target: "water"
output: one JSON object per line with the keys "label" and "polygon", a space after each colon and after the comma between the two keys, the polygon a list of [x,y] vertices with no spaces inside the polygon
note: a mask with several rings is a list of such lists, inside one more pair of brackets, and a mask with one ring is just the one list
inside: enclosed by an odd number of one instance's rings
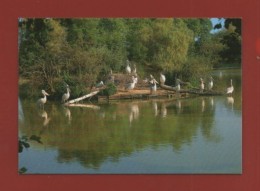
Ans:
{"label": "water", "polygon": [[199,173],[214,174],[218,173],[225,174],[242,174],[242,145],[241,70],[215,70],[213,73],[215,89],[224,90],[230,85],[230,78],[232,78],[235,89],[232,97],[221,96],[192,98],[176,100],[163,99],[157,100],[120,101],[111,103],[94,103],[95,106],[79,107],[64,107],[57,103],[46,102],[45,111],[40,111],[35,104],[22,99],[23,118],[19,123],[19,137],[35,135],[40,137],[42,144],[35,141],[29,141],[30,147],[19,154],[19,168],[25,167],[28,174],[34,173],[47,174],[52,173],[57,174],[61,173],[76,174],[162,174],[195,174]]}

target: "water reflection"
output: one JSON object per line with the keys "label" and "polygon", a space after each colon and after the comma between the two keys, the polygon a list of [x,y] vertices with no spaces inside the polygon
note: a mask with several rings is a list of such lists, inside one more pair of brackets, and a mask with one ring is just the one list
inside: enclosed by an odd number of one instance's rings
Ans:
{"label": "water reflection", "polygon": [[[100,104],[80,104],[69,107],[64,107],[55,103],[48,102],[45,106],[46,111],[44,110],[39,111],[40,119],[36,111],[38,111],[34,103],[23,101],[24,111],[24,121],[21,125],[20,131],[24,135],[29,135],[33,134],[40,135],[46,149],[55,149],[57,152],[57,163],[78,163],[87,169],[91,168],[98,169],[108,161],[119,163],[121,158],[130,157],[133,153],[145,151],[151,148],[158,152],[167,147],[178,156],[182,156],[184,160],[190,155],[182,155],[186,148],[195,149],[194,153],[202,151],[199,149],[206,145],[214,151],[210,155],[218,155],[214,158],[218,158],[222,151],[217,145],[227,140],[231,140],[239,137],[229,137],[224,124],[240,124],[241,120],[241,95],[239,85],[239,77],[233,78],[236,83],[236,91],[232,97],[202,97],[183,99],[149,100]],[[225,76],[223,76],[223,82],[216,79],[216,88],[220,86],[225,87]],[[227,163],[231,163],[235,160],[232,156],[233,151],[227,158]],[[162,158],[157,164],[159,166],[164,163]],[[222,147],[229,148],[230,144],[226,144]],[[198,157],[202,162],[206,159]],[[48,125],[52,128],[43,128]],[[196,143],[197,147],[191,148]],[[228,133],[233,136],[234,132]],[[65,128],[69,125],[72,128]],[[139,165],[139,163],[134,163],[134,165]]]}
{"label": "water reflection", "polygon": [[134,105],[130,105],[130,111],[129,118],[130,126],[132,126],[132,122],[133,120],[137,120],[139,116],[139,108],[137,104],[132,104]]}
{"label": "water reflection", "polygon": [[154,116],[157,116],[158,114],[158,107],[157,102],[152,102],[152,104],[154,112]]}
{"label": "water reflection", "polygon": [[40,109],[38,114],[39,114],[40,117],[44,118],[43,125],[43,126],[47,126],[51,119],[52,118],[48,118],[48,114],[47,113],[44,109]]}
{"label": "water reflection", "polygon": [[232,106],[231,107],[231,108],[233,112],[234,99],[232,96],[228,96],[230,97],[227,97],[227,104]]}
{"label": "water reflection", "polygon": [[166,117],[167,115],[167,111],[166,104],[164,103],[162,103],[161,108],[161,113],[162,117]]}
{"label": "water reflection", "polygon": [[67,116],[68,120],[68,124],[71,124],[71,120],[72,116],[71,118],[71,112],[69,108],[64,106],[63,107],[63,111],[66,118]]}

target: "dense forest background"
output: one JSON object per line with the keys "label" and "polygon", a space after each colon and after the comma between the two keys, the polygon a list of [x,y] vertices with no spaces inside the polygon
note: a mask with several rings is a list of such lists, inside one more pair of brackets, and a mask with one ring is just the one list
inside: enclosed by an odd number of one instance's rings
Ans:
{"label": "dense forest background", "polygon": [[[208,78],[211,68],[224,67],[241,67],[241,19],[224,19],[224,27],[220,23],[212,26],[211,20],[206,18],[201,19],[175,18],[144,18],[140,19],[134,18],[118,18],[56,19],[45,18],[45,19],[24,19],[19,19],[19,95],[22,97],[33,98],[39,95],[42,88],[52,94],[51,99],[60,98],[65,89],[65,83],[69,84],[72,90],[72,97],[77,97],[87,92],[86,87],[91,87],[99,81],[104,79],[109,74],[111,69],[116,73],[124,73],[127,59],[137,66],[137,72],[140,77],[144,78],[151,74],[158,76],[161,71],[165,73],[167,78],[167,83],[173,84],[176,76],[184,80],[193,83],[197,83],[199,77]],[[217,29],[222,29],[217,32],[212,33],[212,28]]]}

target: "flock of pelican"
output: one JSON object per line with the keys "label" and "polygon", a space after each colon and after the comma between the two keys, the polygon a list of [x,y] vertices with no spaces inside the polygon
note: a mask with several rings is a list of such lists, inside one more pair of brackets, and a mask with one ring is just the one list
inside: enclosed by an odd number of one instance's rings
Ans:
{"label": "flock of pelican", "polygon": [[[125,89],[128,90],[133,90],[138,82],[138,78],[136,65],[133,66],[133,71],[130,66],[131,64],[129,60],[126,60],[126,67],[125,69],[127,74],[130,75],[132,74],[132,78],[130,83],[126,84]],[[146,79],[142,81],[146,83],[150,82],[149,83],[150,85],[150,89],[151,93],[153,93],[157,91],[157,84],[159,84],[157,80],[150,74],[150,80]],[[42,90],[43,98],[41,98],[36,102],[38,103],[40,107],[44,109],[44,105],[47,101],[47,97],[45,97],[50,95],[44,90]],[[70,94],[70,90],[69,85],[66,84],[66,86],[67,92],[63,94],[61,101],[64,103],[69,100]],[[201,77],[200,79],[200,83],[199,88],[201,92],[203,92],[205,88],[205,84],[203,79]],[[234,88],[232,82],[232,78],[231,81],[231,86],[227,88],[226,93],[227,94],[232,95]],[[181,90],[180,81],[179,79],[176,79],[176,85],[175,87],[177,92],[179,92]],[[161,84],[165,84],[166,80],[166,78],[164,74],[160,73],[160,82]],[[208,87],[208,90],[212,90],[213,86],[213,80],[215,80],[211,77],[210,76],[210,80],[207,87]],[[95,86],[98,87],[98,88],[103,86],[104,85],[103,81],[101,81]],[[110,72],[112,75],[112,70]]]}

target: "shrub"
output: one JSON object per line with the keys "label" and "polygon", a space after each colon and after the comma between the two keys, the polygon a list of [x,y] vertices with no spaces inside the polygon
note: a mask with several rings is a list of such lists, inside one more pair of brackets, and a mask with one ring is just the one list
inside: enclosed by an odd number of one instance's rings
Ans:
{"label": "shrub", "polygon": [[113,94],[117,93],[117,88],[114,83],[109,83],[105,86],[107,87],[101,91],[100,94],[100,95],[109,96],[113,95]]}

